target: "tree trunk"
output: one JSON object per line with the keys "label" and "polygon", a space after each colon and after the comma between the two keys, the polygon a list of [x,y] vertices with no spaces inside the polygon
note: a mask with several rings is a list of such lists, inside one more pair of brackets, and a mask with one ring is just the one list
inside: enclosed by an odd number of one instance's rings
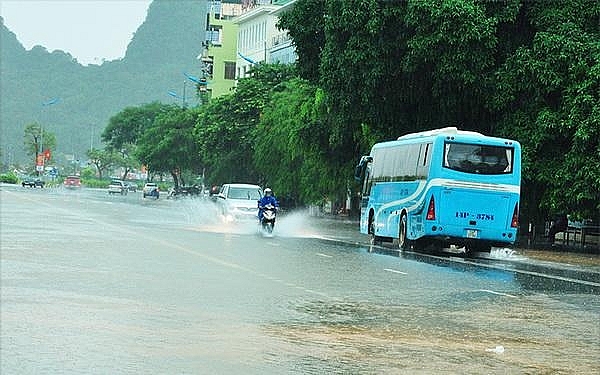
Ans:
{"label": "tree trunk", "polygon": [[170,172],[174,182],[174,186],[175,190],[179,189],[179,181],[177,173],[177,170],[171,170]]}

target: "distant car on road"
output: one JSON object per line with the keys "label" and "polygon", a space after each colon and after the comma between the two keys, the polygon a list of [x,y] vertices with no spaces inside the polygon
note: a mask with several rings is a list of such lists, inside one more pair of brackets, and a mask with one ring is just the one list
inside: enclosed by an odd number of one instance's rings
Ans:
{"label": "distant car on road", "polygon": [[125,182],[126,186],[128,191],[133,192],[137,192],[137,185],[133,182]]}
{"label": "distant car on road", "polygon": [[81,186],[81,181],[79,176],[78,176],[71,175],[66,177],[63,183],[64,187],[66,188],[73,189],[80,188]]}
{"label": "distant car on road", "polygon": [[28,186],[28,187],[32,188],[41,187],[39,188],[44,188],[45,182],[38,178],[28,177],[22,180],[22,187]]}
{"label": "distant car on road", "polygon": [[160,194],[160,190],[157,184],[155,183],[146,183],[143,189],[143,198],[149,197],[153,197],[157,199],[158,199]]}
{"label": "distant car on road", "polygon": [[120,180],[112,180],[108,187],[108,193],[111,194],[117,194],[126,195],[128,191],[128,190],[124,182]]}

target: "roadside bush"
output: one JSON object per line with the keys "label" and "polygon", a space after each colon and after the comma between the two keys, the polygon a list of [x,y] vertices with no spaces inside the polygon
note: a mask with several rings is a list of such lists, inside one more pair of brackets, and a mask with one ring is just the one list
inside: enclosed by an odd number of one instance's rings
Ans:
{"label": "roadside bush", "polygon": [[158,186],[160,190],[161,194],[166,193],[169,191],[172,186],[172,184],[164,182],[160,182],[159,181]]}
{"label": "roadside bush", "polygon": [[80,177],[83,179],[93,179],[95,175],[95,172],[93,168],[87,167],[80,170]]}
{"label": "roadside bush", "polygon": [[18,177],[12,172],[7,172],[9,173],[0,174],[0,182],[5,183],[13,184],[17,184],[18,182]]}
{"label": "roadside bush", "polygon": [[83,185],[89,188],[107,188],[110,183],[110,180],[99,179],[93,178],[82,178],[81,181]]}

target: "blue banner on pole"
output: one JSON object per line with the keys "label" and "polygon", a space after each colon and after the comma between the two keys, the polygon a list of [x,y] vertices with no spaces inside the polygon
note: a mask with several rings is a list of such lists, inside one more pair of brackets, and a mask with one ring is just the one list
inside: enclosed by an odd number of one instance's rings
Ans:
{"label": "blue banner on pole", "polygon": [[256,64],[256,62],[250,58],[245,56],[238,52],[238,55],[243,59],[252,64]]}
{"label": "blue banner on pole", "polygon": [[196,83],[201,85],[205,85],[207,84],[206,80],[202,81],[201,79],[192,75],[188,74],[185,72],[182,73],[190,80]]}

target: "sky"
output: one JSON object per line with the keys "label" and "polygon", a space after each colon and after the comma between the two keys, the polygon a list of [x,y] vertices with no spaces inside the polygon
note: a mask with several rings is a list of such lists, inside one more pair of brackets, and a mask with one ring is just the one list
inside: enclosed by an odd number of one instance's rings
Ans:
{"label": "sky", "polygon": [[101,64],[103,60],[109,61],[123,58],[128,44],[137,29],[145,19],[147,10],[152,0],[0,0],[0,14],[4,19],[5,26],[14,34],[27,51],[39,44],[49,51],[60,50],[70,53],[82,65]]}

